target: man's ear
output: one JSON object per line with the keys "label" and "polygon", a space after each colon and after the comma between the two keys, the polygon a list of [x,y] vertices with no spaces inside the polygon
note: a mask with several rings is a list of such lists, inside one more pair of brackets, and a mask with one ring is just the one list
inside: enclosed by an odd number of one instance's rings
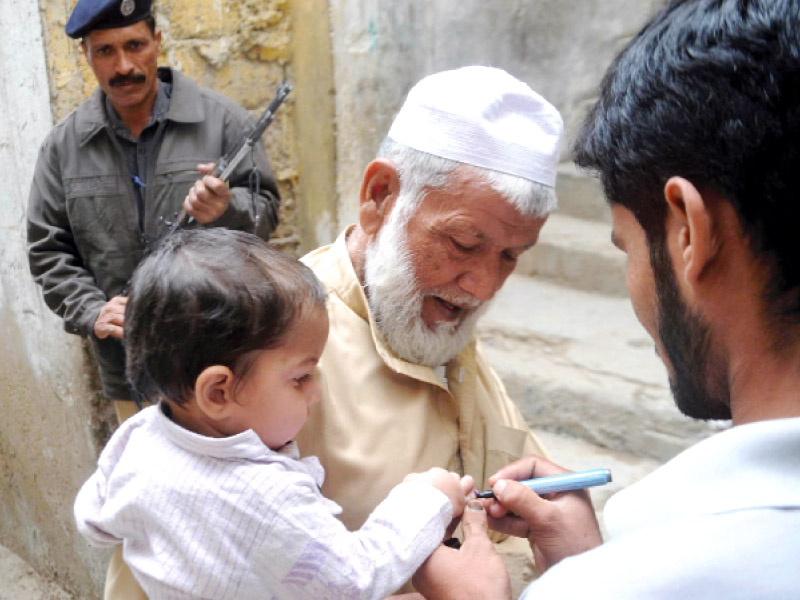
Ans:
{"label": "man's ear", "polygon": [[717,230],[718,223],[709,201],[691,182],[681,177],[671,177],[665,185],[664,194],[669,208],[668,235],[678,235],[677,243],[682,260],[681,266],[686,282],[693,286],[697,284],[710,264],[716,259],[720,248]]}
{"label": "man's ear", "polygon": [[365,169],[360,192],[359,223],[362,230],[369,235],[373,235],[378,232],[390,212],[399,192],[400,186],[399,177],[395,164],[386,159],[380,158],[370,162]]}
{"label": "man's ear", "polygon": [[160,54],[161,50],[162,33],[160,29],[159,29],[155,31],[154,37],[156,44],[156,55]]}
{"label": "man's ear", "polygon": [[233,372],[227,367],[220,365],[215,365],[205,368],[196,379],[194,389],[194,399],[201,412],[214,421],[222,420],[228,417],[235,404],[234,395],[235,378]]}
{"label": "man's ear", "polygon": [[80,46],[84,56],[88,63],[89,60],[88,53],[88,47],[86,43],[85,39],[81,39]]}

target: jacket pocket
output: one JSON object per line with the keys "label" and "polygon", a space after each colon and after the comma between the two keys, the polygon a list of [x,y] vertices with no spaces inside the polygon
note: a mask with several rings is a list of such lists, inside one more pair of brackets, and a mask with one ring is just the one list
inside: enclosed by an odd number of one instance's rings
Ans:
{"label": "jacket pocket", "polygon": [[101,175],[66,179],[64,185],[67,214],[74,241],[81,259],[85,265],[94,276],[98,286],[107,293],[114,293],[124,285],[131,273],[141,253],[135,213],[131,198],[116,175]]}
{"label": "jacket pocket", "polygon": [[198,164],[217,161],[219,157],[211,158],[196,157],[196,158],[167,161],[162,161],[157,165],[154,184],[155,188],[152,207],[148,207],[148,221],[157,224],[164,220],[171,221],[180,210],[187,194],[195,182],[201,178],[201,174],[196,168]]}

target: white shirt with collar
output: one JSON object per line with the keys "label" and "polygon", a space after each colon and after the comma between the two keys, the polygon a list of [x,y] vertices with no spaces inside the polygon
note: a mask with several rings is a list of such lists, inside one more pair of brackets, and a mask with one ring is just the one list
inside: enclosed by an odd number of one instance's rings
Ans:
{"label": "white shirt with collar", "polygon": [[425,483],[403,483],[395,487],[358,532],[349,532],[335,516],[342,509],[320,494],[324,471],[315,457],[300,459],[294,442],[274,452],[251,430],[226,438],[211,438],[188,431],[173,422],[155,405],[126,421],[115,433],[99,458],[97,470],[80,490],[74,506],[78,530],[95,546],[123,545],[123,557],[150,600],[202,598],[224,599],[383,598],[403,584],[441,541],[453,512],[447,496]]}
{"label": "white shirt with collar", "polygon": [[611,498],[603,513],[610,540],[598,548],[560,562],[529,587],[521,598],[661,599],[778,599],[800,598],[800,418],[786,418],[737,426],[694,445],[648,476]]}

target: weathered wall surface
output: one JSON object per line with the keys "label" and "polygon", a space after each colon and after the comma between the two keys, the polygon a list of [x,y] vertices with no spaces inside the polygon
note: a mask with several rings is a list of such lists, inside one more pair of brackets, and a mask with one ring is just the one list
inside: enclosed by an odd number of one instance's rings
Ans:
{"label": "weathered wall surface", "polygon": [[335,183],[336,179],[334,87],[328,12],[328,0],[292,0],[291,7],[293,55],[292,59],[295,87],[295,123],[297,135],[297,169],[300,174],[297,217],[301,252],[305,253],[333,240],[337,232]]}
{"label": "weathered wall surface", "polygon": [[0,348],[0,406],[4,407],[0,425],[0,537],[3,543],[25,558],[41,573],[65,581],[81,597],[92,598],[105,567],[104,554],[90,550],[73,532],[71,498],[95,464],[97,438],[103,438],[102,420],[98,421],[94,405],[98,400],[80,339],[63,332],[61,322],[45,306],[29,274],[25,252],[25,205],[39,143],[52,125],[51,111],[38,5],[32,0],[6,0],[0,4],[0,60],[5,74],[0,78],[0,97],[5,123],[0,129],[0,213],[0,329],[3,333]]}
{"label": "weathered wall surface", "polygon": [[424,76],[442,70],[475,64],[502,67],[543,95],[561,111],[568,134],[572,133],[596,91],[599,79],[615,54],[662,1],[654,0],[505,0],[498,2],[471,0],[382,2],[378,0],[330,0],[336,89],[338,181],[340,226],[355,221],[356,200],[364,167],[372,158],[411,86]]}

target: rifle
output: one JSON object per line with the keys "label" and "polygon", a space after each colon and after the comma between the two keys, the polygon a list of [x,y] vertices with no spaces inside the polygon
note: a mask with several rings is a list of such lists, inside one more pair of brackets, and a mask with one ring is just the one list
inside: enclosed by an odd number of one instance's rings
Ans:
{"label": "rifle", "polygon": [[[278,87],[274,97],[252,129],[245,134],[231,151],[219,159],[214,169],[210,174],[224,181],[228,181],[233,172],[253,148],[273,120],[277,110],[286,99],[291,91],[291,85],[284,81]],[[181,208],[174,221],[169,224],[168,235],[185,225],[190,224],[193,219],[187,216],[185,209]]]}
{"label": "rifle", "polygon": [[[274,97],[254,126],[239,140],[233,150],[220,158],[211,174],[227,182],[233,172],[256,144],[272,121],[278,108],[285,101],[292,89],[291,85],[284,81],[278,87]],[[164,221],[167,226],[166,231],[157,239],[162,240],[180,228],[193,223],[193,218],[187,215],[185,209],[181,208],[180,212],[176,214],[174,221]],[[130,278],[119,294],[127,297],[130,285]],[[143,258],[149,254],[152,248],[150,243],[147,242]]]}

